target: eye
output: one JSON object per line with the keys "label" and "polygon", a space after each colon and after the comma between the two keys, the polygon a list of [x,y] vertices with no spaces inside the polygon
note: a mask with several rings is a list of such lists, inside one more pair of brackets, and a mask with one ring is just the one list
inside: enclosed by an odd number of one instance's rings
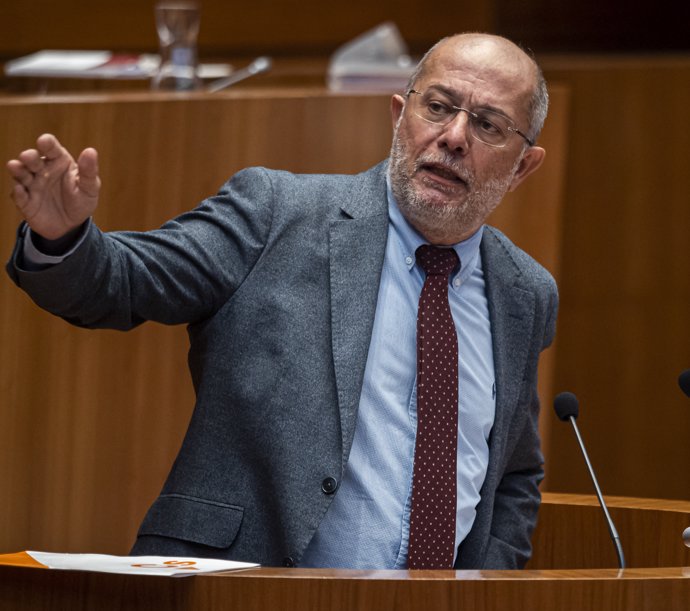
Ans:
{"label": "eye", "polygon": [[438,117],[445,117],[453,113],[452,108],[448,105],[436,100],[431,99],[426,102],[426,108],[428,113],[433,116]]}
{"label": "eye", "polygon": [[505,129],[501,126],[497,120],[482,114],[478,114],[475,119],[475,126],[483,133],[489,135],[499,135],[505,133]]}

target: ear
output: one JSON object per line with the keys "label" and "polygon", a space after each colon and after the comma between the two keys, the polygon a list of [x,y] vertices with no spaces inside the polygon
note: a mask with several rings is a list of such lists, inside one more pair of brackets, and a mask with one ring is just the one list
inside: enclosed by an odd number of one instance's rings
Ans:
{"label": "ear", "polygon": [[399,120],[405,105],[405,98],[398,94],[392,96],[390,104],[391,115],[392,125],[394,130]]}
{"label": "ear", "polygon": [[514,191],[527,177],[538,169],[543,162],[546,152],[544,148],[533,146],[528,148],[520,162],[517,171],[516,171],[508,191]]}

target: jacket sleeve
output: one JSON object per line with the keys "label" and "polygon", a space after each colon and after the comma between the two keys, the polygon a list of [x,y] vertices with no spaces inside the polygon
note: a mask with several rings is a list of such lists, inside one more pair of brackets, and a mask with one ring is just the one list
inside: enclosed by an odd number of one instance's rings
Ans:
{"label": "jacket sleeve", "polygon": [[153,231],[103,233],[92,222],[81,245],[63,262],[32,272],[22,264],[24,226],[20,228],[17,243],[7,267],[8,274],[40,307],[78,326],[129,329],[148,319],[168,324],[189,323],[208,317],[232,295],[261,256],[271,226],[273,203],[271,178],[265,170],[254,168],[237,173],[215,196],[206,200],[193,210],[183,214]]}

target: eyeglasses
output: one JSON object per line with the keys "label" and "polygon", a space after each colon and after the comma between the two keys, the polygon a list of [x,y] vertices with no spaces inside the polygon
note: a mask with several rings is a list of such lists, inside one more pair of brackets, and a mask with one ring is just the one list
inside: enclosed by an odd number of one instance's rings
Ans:
{"label": "eyeglasses", "polygon": [[[412,101],[413,113],[418,117],[427,122],[439,125],[446,125],[453,121],[459,112],[467,112],[470,132],[475,139],[487,145],[500,148],[505,146],[512,132],[521,136],[530,146],[534,146],[534,141],[516,127],[508,117],[493,111],[484,109],[474,112],[468,109],[452,105],[433,96],[433,92],[423,93],[412,89],[407,92],[407,98]],[[410,94],[416,94],[413,98]]]}

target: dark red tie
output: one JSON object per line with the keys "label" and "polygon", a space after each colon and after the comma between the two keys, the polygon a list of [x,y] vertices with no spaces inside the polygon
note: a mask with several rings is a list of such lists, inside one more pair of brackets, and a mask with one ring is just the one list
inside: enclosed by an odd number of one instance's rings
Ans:
{"label": "dark red tie", "polygon": [[423,245],[416,250],[417,261],[427,274],[420,297],[417,320],[417,429],[415,447],[408,561],[409,569],[449,569],[453,567],[455,552],[457,434],[458,412],[458,348],[456,331],[448,301],[448,277],[460,262],[454,249]]}

